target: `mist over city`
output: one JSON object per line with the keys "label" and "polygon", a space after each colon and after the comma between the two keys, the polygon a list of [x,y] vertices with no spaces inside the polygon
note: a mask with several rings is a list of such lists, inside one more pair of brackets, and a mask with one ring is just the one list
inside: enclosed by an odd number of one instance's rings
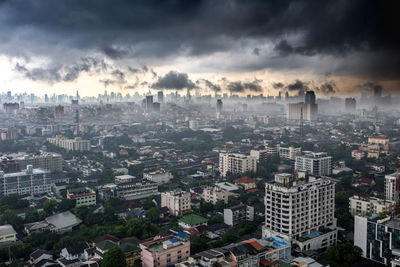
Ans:
{"label": "mist over city", "polygon": [[193,267],[374,266],[400,266],[400,36],[398,18],[399,3],[395,1],[305,1],[174,0],[154,1],[0,0],[0,266],[91,266]]}

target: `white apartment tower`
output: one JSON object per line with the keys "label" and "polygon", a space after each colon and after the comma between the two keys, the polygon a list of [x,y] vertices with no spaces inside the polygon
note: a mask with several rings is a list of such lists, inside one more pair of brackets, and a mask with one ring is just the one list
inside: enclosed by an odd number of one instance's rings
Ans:
{"label": "white apartment tower", "polygon": [[336,220],[334,216],[334,209],[335,183],[329,179],[312,177],[305,174],[301,177],[294,177],[292,174],[282,173],[275,175],[275,181],[266,184],[265,207],[265,225],[263,228],[263,237],[275,236],[278,235],[291,242],[298,245],[301,251],[312,249],[313,250],[327,247],[336,243],[337,235]]}
{"label": "white apartment tower", "polygon": [[299,103],[292,103],[288,104],[287,113],[287,119],[290,120],[298,120],[309,121],[313,121],[317,120],[318,108],[317,104],[308,104],[301,102]]}
{"label": "white apartment tower", "polygon": [[225,177],[228,171],[232,173],[242,173],[248,171],[254,171],[254,173],[257,169],[257,158],[253,156],[243,155],[244,154],[230,153],[220,153],[219,156],[219,170],[221,174],[222,177]]}
{"label": "white apartment tower", "polygon": [[332,157],[328,156],[326,152],[322,152],[316,153],[308,151],[305,151],[303,155],[296,157],[295,162],[295,171],[307,171],[311,175],[315,175],[319,176],[330,175],[332,174]]}
{"label": "white apartment tower", "polygon": [[399,204],[400,196],[400,172],[396,172],[394,173],[385,175],[385,199],[390,201],[394,201],[395,203]]}
{"label": "white apartment tower", "polygon": [[171,215],[176,216],[181,216],[191,211],[191,195],[189,192],[179,191],[170,191],[168,192],[163,192],[161,195],[161,207],[167,207],[170,212]]}

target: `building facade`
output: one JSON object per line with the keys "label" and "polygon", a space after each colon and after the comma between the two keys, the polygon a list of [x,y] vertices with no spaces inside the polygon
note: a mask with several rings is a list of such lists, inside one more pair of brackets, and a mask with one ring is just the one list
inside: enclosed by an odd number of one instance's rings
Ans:
{"label": "building facade", "polygon": [[217,204],[215,203],[219,200],[225,201],[223,202],[228,203],[229,193],[229,192],[222,189],[218,187],[214,186],[215,187],[207,187],[203,189],[202,196],[205,202],[210,202],[208,203]]}
{"label": "building facade", "polygon": [[163,170],[155,170],[157,171],[148,172],[144,172],[143,174],[143,178],[153,182],[155,182],[159,184],[168,183],[173,177],[171,173],[167,171]]}
{"label": "building facade", "polygon": [[324,178],[318,178],[309,176],[295,177],[290,174],[283,173],[275,175],[275,181],[266,184],[265,207],[265,225],[263,228],[263,236],[266,237],[279,235],[297,245],[301,251],[308,250],[314,250],[327,247],[336,244],[337,236],[336,219],[334,216],[334,209],[335,183],[328,179]]}
{"label": "building facade", "polygon": [[143,267],[164,267],[171,266],[177,263],[187,260],[190,255],[190,240],[182,238],[175,236],[171,235],[164,237],[157,236],[143,241],[139,244],[141,251],[141,258]]}
{"label": "building facade", "polygon": [[298,120],[309,121],[313,121],[317,120],[318,116],[318,105],[316,104],[306,104],[302,102],[298,103],[292,103],[288,104],[287,113],[287,119],[290,120]]}
{"label": "building facade", "polygon": [[332,157],[327,155],[327,153],[323,152],[316,153],[307,151],[301,156],[297,156],[295,160],[295,171],[307,171],[310,175],[327,176],[332,174]]}
{"label": "building facade", "polygon": [[219,170],[221,174],[222,177],[225,177],[228,172],[230,172],[234,174],[237,173],[242,173],[248,171],[254,171],[254,173],[257,169],[257,161],[256,157],[233,153],[220,153],[219,156]]}
{"label": "building facade", "polygon": [[96,193],[93,189],[86,187],[81,187],[83,188],[68,189],[67,192],[67,197],[68,199],[72,199],[76,201],[76,205],[74,206],[89,206],[96,205]]}
{"label": "building facade", "polygon": [[90,149],[90,141],[88,140],[82,140],[81,138],[77,137],[74,139],[68,139],[59,135],[54,138],[46,138],[49,143],[62,148],[68,151],[89,151]]}
{"label": "building facade", "polygon": [[0,197],[7,196],[11,194],[15,194],[24,195],[28,194],[32,195],[34,194],[51,193],[51,184],[49,176],[49,171],[40,169],[35,169],[29,164],[25,170],[20,172],[10,173],[4,174],[4,172],[0,171]]}
{"label": "building facade", "polygon": [[231,226],[237,225],[242,221],[253,221],[254,219],[254,208],[250,206],[248,206],[244,204],[240,204],[224,209],[224,223]]}
{"label": "building facade", "polygon": [[163,192],[161,195],[161,207],[167,207],[171,215],[176,216],[182,216],[187,213],[191,212],[191,196],[190,192],[178,191],[170,191],[168,192]]}
{"label": "building facade", "polygon": [[352,215],[355,216],[355,215],[364,216],[375,213],[377,214],[383,212],[393,212],[395,209],[396,203],[393,201],[387,200],[383,200],[378,198],[370,197],[364,197],[357,195],[355,195],[349,198],[349,210]]}

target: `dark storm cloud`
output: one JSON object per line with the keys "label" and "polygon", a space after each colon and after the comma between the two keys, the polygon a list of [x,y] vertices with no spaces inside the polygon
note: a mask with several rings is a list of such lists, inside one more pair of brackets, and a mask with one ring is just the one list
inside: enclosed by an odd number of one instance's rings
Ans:
{"label": "dark storm cloud", "polygon": [[260,55],[260,53],[261,49],[256,47],[256,48],[253,49],[253,54],[256,55]]}
{"label": "dark storm cloud", "polygon": [[[397,24],[397,15],[400,5],[399,1],[371,1],[357,0],[347,1],[333,0],[321,1],[293,0],[270,1],[258,0],[253,1],[225,0],[216,1],[208,0],[174,0],[126,1],[88,0],[83,2],[78,0],[16,0],[0,2],[0,53],[12,55],[46,55],[56,59],[61,56],[60,51],[67,51],[65,58],[68,59],[68,49],[83,51],[100,50],[105,56],[117,60],[140,57],[144,58],[151,57],[161,60],[165,57],[186,54],[199,56],[221,51],[231,51],[238,48],[234,44],[241,40],[253,40],[252,46],[268,41],[275,44],[275,52],[281,57],[296,55],[306,57],[318,55],[332,55],[336,57],[343,57],[355,52],[363,54],[352,74],[374,75],[378,72],[383,79],[389,75],[394,76],[400,74],[400,36]],[[258,70],[269,66],[268,59],[257,65]],[[254,48],[253,53],[260,56],[260,50]],[[382,72],[383,65],[386,71]]]}
{"label": "dark storm cloud", "polygon": [[260,80],[256,80],[252,82],[246,82],[236,81],[228,83],[227,88],[231,93],[238,92],[238,93],[246,91],[246,90],[254,92],[262,92],[263,90],[262,86],[259,83],[262,81]]}
{"label": "dark storm cloud", "polygon": [[327,81],[318,86],[313,90],[315,90],[325,95],[333,94],[337,91],[335,89],[336,87],[336,83],[333,81]]}
{"label": "dark storm cloud", "polygon": [[376,82],[369,81],[359,85],[358,87],[363,90],[372,92],[375,91],[382,91],[383,88],[382,85]]}
{"label": "dark storm cloud", "polygon": [[34,81],[42,81],[50,83],[61,82],[61,81],[68,82],[75,81],[79,77],[80,73],[84,72],[88,73],[93,71],[98,73],[102,71],[106,71],[108,67],[106,63],[102,60],[97,59],[92,57],[88,57],[84,58],[81,58],[80,61],[70,65],[64,66],[61,65],[53,67],[45,68],[34,68],[30,69],[21,63],[17,63],[14,69],[18,72],[22,74],[27,78]]}
{"label": "dark storm cloud", "polygon": [[169,71],[168,73],[163,76],[158,78],[157,82],[153,83],[150,87],[156,89],[177,90],[188,89],[188,90],[196,88],[196,85],[189,79],[188,74],[184,73],[180,73],[175,71]]}
{"label": "dark storm cloud", "polygon": [[284,84],[280,82],[276,82],[278,83],[273,83],[272,85],[274,89],[282,89],[284,86]]}
{"label": "dark storm cloud", "polygon": [[128,56],[130,52],[128,49],[124,49],[120,47],[107,46],[103,46],[100,50],[107,56],[112,59],[119,59]]}
{"label": "dark storm cloud", "polygon": [[221,86],[210,81],[206,79],[200,79],[196,81],[196,84],[199,84],[204,83],[205,86],[211,90],[215,92],[220,92],[221,90]]}
{"label": "dark storm cloud", "polygon": [[293,91],[304,92],[310,89],[309,88],[307,84],[307,83],[300,80],[296,80],[294,83],[288,84],[285,88],[289,91]]}

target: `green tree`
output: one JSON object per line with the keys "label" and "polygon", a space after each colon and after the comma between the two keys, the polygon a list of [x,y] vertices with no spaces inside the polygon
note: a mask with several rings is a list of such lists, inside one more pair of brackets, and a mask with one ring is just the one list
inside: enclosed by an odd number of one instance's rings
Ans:
{"label": "green tree", "polygon": [[228,230],[228,231],[223,234],[221,238],[221,242],[222,246],[225,246],[234,242],[235,242],[236,239],[234,235]]}
{"label": "green tree", "polygon": [[209,220],[208,223],[210,225],[221,223],[223,222],[223,216],[221,215],[216,215],[212,216]]}
{"label": "green tree", "polygon": [[76,203],[76,200],[74,200],[65,198],[61,200],[61,201],[58,205],[58,211],[62,212],[70,210],[74,208]]}
{"label": "green tree", "polygon": [[215,205],[215,210],[221,212],[226,208],[226,204],[225,204],[224,200],[218,200]]}
{"label": "green tree", "polygon": [[160,212],[158,208],[154,207],[150,209],[147,213],[147,217],[152,223],[156,223],[160,221]]}
{"label": "green tree", "polygon": [[120,247],[114,247],[105,253],[102,262],[102,266],[107,267],[125,267],[126,265],[126,259],[125,255],[121,249]]}
{"label": "green tree", "polygon": [[340,257],[339,250],[336,246],[332,246],[328,247],[324,254],[325,258],[332,264],[336,263],[340,261]]}
{"label": "green tree", "polygon": [[45,200],[43,204],[43,208],[46,213],[46,214],[51,215],[55,211],[57,204],[56,200],[52,199],[48,199],[46,200]]}

